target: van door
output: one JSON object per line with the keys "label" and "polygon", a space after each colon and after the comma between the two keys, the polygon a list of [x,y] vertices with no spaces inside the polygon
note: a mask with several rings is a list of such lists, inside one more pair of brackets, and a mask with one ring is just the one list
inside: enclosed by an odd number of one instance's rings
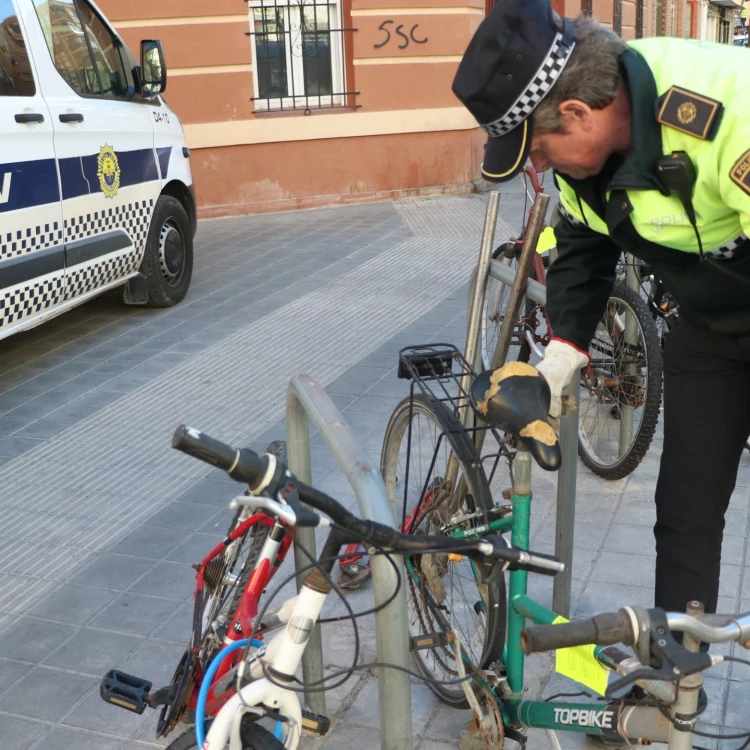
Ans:
{"label": "van door", "polygon": [[140,97],[134,98],[133,73],[126,68],[127,57],[119,39],[87,0],[34,0],[30,3],[36,16],[36,32],[49,53],[43,63],[39,62],[40,75],[44,77],[44,96],[52,116],[55,150],[59,163],[65,236],[68,298],[84,295],[122,281],[136,273],[141,263],[152,213],[161,185],[154,148],[152,106]]}
{"label": "van door", "polygon": [[49,110],[41,94],[24,28],[12,0],[0,0],[0,338],[5,337],[35,316],[40,317],[63,302],[65,293],[63,229],[58,178],[53,145],[53,129]]}

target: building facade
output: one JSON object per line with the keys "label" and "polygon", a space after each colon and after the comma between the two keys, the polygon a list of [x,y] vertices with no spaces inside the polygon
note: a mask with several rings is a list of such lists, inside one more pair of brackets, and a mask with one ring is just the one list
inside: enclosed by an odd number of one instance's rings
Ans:
{"label": "building facade", "polygon": [[[160,38],[164,45],[169,73],[166,97],[184,124],[202,217],[250,213],[425,194],[471,191],[478,176],[485,136],[451,91],[451,83],[463,51],[493,0],[314,0],[127,0],[99,0],[101,7],[135,53],[142,38]],[[591,14],[629,39],[657,34],[702,37],[701,30],[711,29],[706,0],[553,0],[556,10],[565,15]]]}

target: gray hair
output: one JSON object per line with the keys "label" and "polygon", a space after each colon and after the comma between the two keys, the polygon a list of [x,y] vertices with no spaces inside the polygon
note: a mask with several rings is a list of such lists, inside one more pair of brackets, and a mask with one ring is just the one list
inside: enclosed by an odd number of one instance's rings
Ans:
{"label": "gray hair", "polygon": [[627,48],[625,41],[617,34],[590,17],[580,16],[574,20],[574,36],[576,45],[567,64],[551,90],[534,111],[534,133],[558,132],[562,128],[559,107],[562,102],[571,99],[579,99],[594,109],[602,109],[614,101],[620,76],[618,60]]}

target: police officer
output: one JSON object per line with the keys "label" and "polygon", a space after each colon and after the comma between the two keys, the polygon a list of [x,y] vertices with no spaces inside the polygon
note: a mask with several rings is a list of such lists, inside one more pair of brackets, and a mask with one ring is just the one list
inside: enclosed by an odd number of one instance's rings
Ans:
{"label": "police officer", "polygon": [[554,336],[539,367],[551,384],[554,417],[566,408],[560,393],[588,358],[586,353],[611,289],[620,252],[630,253],[651,265],[680,305],[680,321],[666,339],[664,397],[664,444],[656,493],[656,606],[683,611],[688,600],[702,600],[709,612],[716,611],[725,515],[750,427],[750,203],[750,104],[746,95],[744,49],[665,37],[626,42],[591,18],[562,19],[553,12],[547,0],[500,0],[475,33],[458,70],[452,89],[489,135],[482,170],[487,180],[504,181],[519,173],[529,157],[537,170],[554,169],[560,193],[562,219],[556,227],[559,254],[547,277],[547,308]]}

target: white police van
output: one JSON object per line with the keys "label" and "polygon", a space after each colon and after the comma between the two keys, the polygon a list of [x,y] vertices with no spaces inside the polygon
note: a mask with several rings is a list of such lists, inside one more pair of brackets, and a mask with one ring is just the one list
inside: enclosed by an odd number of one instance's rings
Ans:
{"label": "white police van", "polygon": [[126,303],[163,307],[178,303],[187,292],[192,272],[196,206],[181,123],[159,95],[166,85],[166,66],[159,41],[144,40],[139,64],[91,0],[0,0],[0,339],[40,323],[106,290],[122,284]]}

